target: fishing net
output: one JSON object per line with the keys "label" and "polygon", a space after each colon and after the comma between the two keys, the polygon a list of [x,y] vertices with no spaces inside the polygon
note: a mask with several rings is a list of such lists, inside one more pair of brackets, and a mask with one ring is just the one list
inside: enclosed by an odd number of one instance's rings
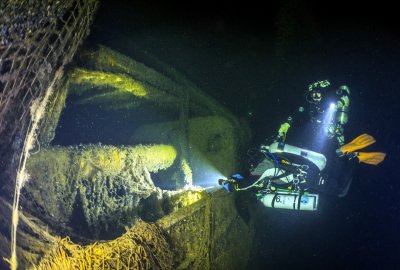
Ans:
{"label": "fishing net", "polygon": [[135,226],[131,228],[122,236],[114,240],[101,243],[95,243],[85,246],[74,244],[68,237],[58,240],[51,251],[45,258],[41,260],[40,264],[32,269],[39,270],[58,269],[69,270],[83,269],[87,270],[94,269],[161,269],[165,270],[172,269],[172,253],[168,244],[160,229],[156,225],[143,222],[138,222]]}

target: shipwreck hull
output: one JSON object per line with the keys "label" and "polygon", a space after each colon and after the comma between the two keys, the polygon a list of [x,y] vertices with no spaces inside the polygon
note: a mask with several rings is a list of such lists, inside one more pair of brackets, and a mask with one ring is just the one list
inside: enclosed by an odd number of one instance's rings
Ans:
{"label": "shipwreck hull", "polygon": [[[0,229],[2,268],[17,267],[13,260],[17,258],[20,269],[96,269],[106,266],[112,269],[243,269],[249,259],[254,229],[252,200],[218,190],[208,193],[201,187],[215,186],[218,177],[240,170],[241,160],[251,136],[248,125],[171,67],[153,58],[149,61],[158,64],[153,68],[104,46],[82,50],[75,56],[78,47],[89,31],[89,27],[97,7],[97,1],[68,1],[63,5],[56,2],[45,29],[60,30],[57,38],[38,29],[25,29],[26,33],[18,38],[12,30],[9,36],[2,36],[0,48],[0,95],[0,136],[1,172]],[[90,137],[83,145],[79,132],[72,133],[63,127],[76,124],[68,114],[82,114],[85,108],[95,109],[105,115],[119,115],[125,129],[120,130],[111,124],[108,129],[118,135],[116,144],[105,143]],[[103,132],[105,127],[94,117],[89,119],[94,134]],[[16,229],[16,254],[10,255],[12,245],[9,232]],[[1,9],[10,12],[24,12],[24,7],[12,8],[13,2]],[[11,16],[0,22],[3,28],[14,24]],[[13,206],[13,199],[20,190],[21,196]],[[22,175],[24,181],[15,183],[16,175]],[[40,105],[44,106],[39,118],[38,113]],[[76,60],[73,65],[68,65],[74,56]],[[19,216],[18,228],[15,223]]]}

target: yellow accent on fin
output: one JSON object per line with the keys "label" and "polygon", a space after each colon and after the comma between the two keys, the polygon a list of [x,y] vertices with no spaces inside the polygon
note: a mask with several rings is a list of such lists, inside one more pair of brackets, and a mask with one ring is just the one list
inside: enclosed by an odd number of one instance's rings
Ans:
{"label": "yellow accent on fin", "polygon": [[340,151],[343,153],[346,153],[353,152],[360,149],[364,148],[374,143],[375,143],[375,139],[372,136],[365,133],[361,135],[354,139],[350,142],[340,147]]}
{"label": "yellow accent on fin", "polygon": [[361,162],[372,165],[377,165],[383,161],[385,159],[386,153],[378,152],[357,152],[357,157],[359,160],[359,162]]}

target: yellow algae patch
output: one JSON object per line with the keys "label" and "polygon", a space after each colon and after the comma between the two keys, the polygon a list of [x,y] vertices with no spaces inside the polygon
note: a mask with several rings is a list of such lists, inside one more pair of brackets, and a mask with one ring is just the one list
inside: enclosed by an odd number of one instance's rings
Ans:
{"label": "yellow algae patch", "polygon": [[193,177],[191,168],[186,159],[182,159],[181,164],[181,169],[183,173],[184,177],[184,182],[185,184],[192,185],[193,181]]}
{"label": "yellow algae patch", "polygon": [[146,146],[141,145],[133,147],[119,148],[113,146],[91,147],[86,147],[80,151],[80,154],[76,157],[79,159],[78,166],[79,178],[86,179],[93,177],[100,169],[104,176],[110,176],[119,174],[124,170],[140,161],[141,165],[145,166],[149,172],[155,172],[170,167],[173,163],[177,155],[177,152],[173,146],[167,145],[152,145]]}
{"label": "yellow algae patch", "polygon": [[178,201],[181,207],[189,206],[190,205],[198,201],[202,198],[205,191],[203,190],[199,190],[197,191],[189,191],[180,196]]}
{"label": "yellow algae patch", "polygon": [[98,71],[93,71],[81,69],[75,69],[71,75],[71,83],[82,84],[90,84],[93,86],[105,87],[106,86],[121,90],[125,92],[128,92],[138,97],[144,97],[148,95],[148,92],[144,84],[133,79],[129,76],[122,74],[117,74]]}
{"label": "yellow algae patch", "polygon": [[170,195],[170,197],[164,203],[164,208],[167,214],[168,213],[172,213],[182,208],[193,204],[199,201],[204,197],[206,196],[206,192],[203,188],[197,189],[192,188],[194,189],[182,189],[178,191],[174,191],[177,193]]}
{"label": "yellow algae patch", "polygon": [[106,176],[117,175],[122,171],[125,166],[126,152],[128,151],[112,146],[105,146],[103,147],[86,147],[80,150],[80,154],[76,155],[76,158],[79,159],[79,167],[77,171],[79,172],[79,177],[83,179],[87,179],[94,176],[97,172],[97,171],[101,170],[103,175]]}
{"label": "yellow algae patch", "polygon": [[150,171],[156,172],[159,170],[170,167],[173,163],[176,158],[177,154],[176,150],[173,146],[169,145],[159,144],[161,145],[140,146],[133,148],[134,154],[140,157],[143,165]]}

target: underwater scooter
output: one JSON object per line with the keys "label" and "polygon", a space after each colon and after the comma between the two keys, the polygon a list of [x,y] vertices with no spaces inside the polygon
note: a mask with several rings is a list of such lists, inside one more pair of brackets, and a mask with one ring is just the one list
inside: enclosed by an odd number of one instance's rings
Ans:
{"label": "underwater scooter", "polygon": [[266,207],[296,210],[315,211],[318,209],[319,195],[308,192],[310,186],[310,182],[318,178],[318,174],[326,167],[326,157],[319,153],[279,142],[275,142],[268,146],[261,146],[260,152],[263,156],[260,162],[249,171],[249,175],[245,178],[239,174],[234,174],[230,177],[226,179],[219,179],[218,183],[228,191],[240,191],[252,189],[256,190],[256,196]]}

